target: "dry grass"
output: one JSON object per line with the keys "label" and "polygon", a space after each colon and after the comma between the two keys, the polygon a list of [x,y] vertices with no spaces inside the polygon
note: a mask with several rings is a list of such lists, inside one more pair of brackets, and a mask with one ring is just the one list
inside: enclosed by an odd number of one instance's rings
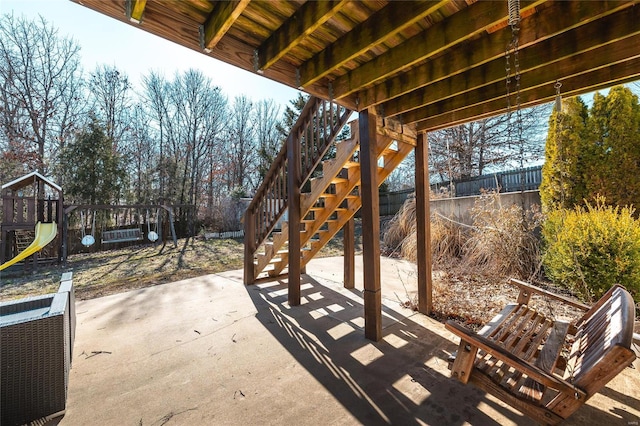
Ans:
{"label": "dry grass", "polygon": [[[523,213],[521,208],[515,205],[501,206],[499,193],[487,193],[480,197],[472,211],[473,226],[467,226],[435,214],[431,218],[431,248],[434,267],[447,270],[454,269],[471,273],[494,274],[498,277],[515,277],[525,279],[533,279],[539,270],[540,260],[539,243],[534,231],[541,222],[541,214],[536,208]],[[391,256],[397,256],[415,262],[417,257],[416,242],[416,214],[415,199],[410,197],[390,223],[383,238],[385,253]]]}
{"label": "dry grass", "polygon": [[[76,298],[84,300],[136,289],[148,287],[214,273],[242,269],[243,263],[244,246],[241,240],[226,239],[220,240],[207,240],[196,238],[179,240],[177,249],[171,243],[164,247],[150,245],[132,246],[127,248],[94,253],[79,254],[71,256],[66,267],[58,266],[43,267],[34,273],[24,274],[21,270],[11,275],[4,271],[0,273],[0,301],[55,292],[58,287],[61,274],[65,271],[73,271]],[[335,239],[319,252],[319,256],[333,256],[342,254],[342,240]]]}
{"label": "dry grass", "polygon": [[[390,222],[383,237],[383,247],[387,256],[398,256],[415,263],[417,257],[416,240],[416,209],[415,198],[409,198],[398,213]],[[446,267],[461,257],[463,247],[468,237],[466,229],[451,221],[436,215],[432,215],[431,222],[431,247],[433,263],[435,267]]]}
{"label": "dry grass", "polygon": [[67,270],[73,270],[77,298],[82,299],[89,299],[128,290],[146,287],[184,279],[196,276],[242,268],[242,242],[233,240],[213,240],[185,239],[180,241],[177,248],[170,244],[164,247],[151,245],[145,246],[134,246],[127,248],[94,253],[81,254],[70,256],[67,267],[54,266],[47,269],[43,268],[28,276],[18,275],[11,277],[3,275],[0,290],[0,299],[7,299],[42,294],[57,290],[61,273]]}
{"label": "dry grass", "polygon": [[[517,291],[508,284],[508,278],[513,277],[531,280],[537,275],[539,261],[539,246],[534,231],[542,217],[535,209],[524,214],[519,206],[501,206],[499,194],[488,193],[480,197],[472,212],[473,226],[468,226],[435,214],[431,218],[431,249],[434,272],[433,295],[435,316],[440,320],[453,319],[472,327],[485,323],[507,304],[517,299]],[[390,222],[384,235],[383,244],[386,254],[415,262],[417,257],[416,242],[416,214],[415,199],[409,198],[399,212]],[[417,302],[408,296],[403,305],[412,308],[417,307]]]}
{"label": "dry grass", "polygon": [[508,276],[531,280],[539,273],[540,258],[539,241],[534,232],[540,225],[542,218],[540,211],[536,208],[523,212],[523,208],[517,205],[503,206],[499,193],[489,192],[480,196],[472,210],[474,228],[464,246],[464,260],[467,268],[480,272],[504,277]]}

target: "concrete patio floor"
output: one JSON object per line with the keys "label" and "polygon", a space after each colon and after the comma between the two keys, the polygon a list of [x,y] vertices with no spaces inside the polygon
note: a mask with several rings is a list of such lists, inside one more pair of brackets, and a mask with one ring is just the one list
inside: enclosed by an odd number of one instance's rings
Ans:
{"label": "concrete patio floor", "polygon": [[[286,281],[243,286],[242,271],[215,274],[77,303],[77,328],[66,415],[54,422],[63,425],[312,425],[379,424],[482,425],[535,424],[526,417],[472,386],[464,386],[449,378],[446,357],[456,349],[456,340],[441,323],[401,307],[397,301],[415,288],[411,265],[404,262],[382,258],[384,337],[378,344],[364,339],[361,291],[342,288],[342,257],[312,260],[303,279],[302,306],[288,307]],[[565,424],[637,425],[640,420],[640,376],[636,359],[636,369],[626,369]],[[357,259],[357,288],[361,289],[361,258]]]}

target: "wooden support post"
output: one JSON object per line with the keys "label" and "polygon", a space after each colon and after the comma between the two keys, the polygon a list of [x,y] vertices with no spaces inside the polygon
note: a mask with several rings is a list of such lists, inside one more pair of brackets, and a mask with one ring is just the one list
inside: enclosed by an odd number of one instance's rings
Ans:
{"label": "wooden support post", "polygon": [[360,156],[361,178],[362,218],[363,250],[364,293],[365,338],[378,342],[382,336],[381,291],[380,281],[379,202],[377,179],[376,128],[376,117],[373,110],[363,110],[359,114]]}
{"label": "wooden support post", "polygon": [[351,289],[355,288],[355,222],[353,217],[343,226],[343,236],[344,258],[344,288]]}
{"label": "wooden support post", "polygon": [[301,259],[300,255],[301,251],[300,226],[301,222],[300,196],[301,190],[301,147],[297,138],[291,133],[287,140],[287,158],[288,162],[287,183],[288,207],[288,227],[289,239],[288,249],[289,253],[288,258],[288,301],[291,306],[295,306],[300,304],[301,271]]}
{"label": "wooden support post", "polygon": [[431,247],[430,212],[428,158],[428,146],[426,138],[426,134],[423,132],[417,135],[417,143],[415,149],[416,220],[417,238],[417,259],[418,281],[418,311],[429,316],[433,307],[432,294],[432,258]]}
{"label": "wooden support post", "polygon": [[245,234],[244,239],[244,281],[245,285],[255,284],[255,275],[254,254],[256,249],[255,246],[255,213],[247,209],[244,219],[244,230]]}

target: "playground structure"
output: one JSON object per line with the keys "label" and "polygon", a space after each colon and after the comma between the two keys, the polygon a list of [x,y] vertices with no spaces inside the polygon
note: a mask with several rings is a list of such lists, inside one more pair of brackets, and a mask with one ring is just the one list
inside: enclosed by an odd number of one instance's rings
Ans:
{"label": "playground structure", "polygon": [[[63,189],[58,185],[37,172],[31,172],[2,186],[2,218],[0,222],[0,271],[23,261],[31,263],[34,267],[39,264],[66,262],[74,235],[69,226],[71,215],[77,211],[81,216],[79,223],[82,235],[77,241],[87,247],[99,242],[101,247],[116,248],[127,242],[154,243],[170,239],[177,248],[177,236],[175,224],[176,207],[182,217],[184,209],[191,220],[193,206],[175,206],[163,204],[109,205],[63,205]],[[96,229],[96,216],[99,211],[105,212],[98,222],[100,229]],[[110,212],[115,212],[115,218],[107,219],[111,217]]]}
{"label": "playground structure", "polygon": [[61,248],[62,240],[61,236],[63,217],[63,191],[60,186],[36,172],[31,172],[2,186],[3,217],[0,226],[1,241],[0,248],[0,270],[30,257],[33,264],[60,262],[62,253]]}

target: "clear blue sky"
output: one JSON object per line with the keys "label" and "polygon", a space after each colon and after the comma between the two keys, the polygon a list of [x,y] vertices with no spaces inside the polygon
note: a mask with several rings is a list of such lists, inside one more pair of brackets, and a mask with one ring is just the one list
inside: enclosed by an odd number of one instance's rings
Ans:
{"label": "clear blue sky", "polygon": [[214,84],[222,88],[223,92],[231,99],[235,96],[243,94],[254,100],[273,99],[284,106],[290,100],[298,96],[296,90],[206,56],[111,18],[67,0],[0,0],[0,13],[4,14],[13,12],[16,16],[24,15],[30,18],[35,18],[40,14],[64,35],[74,38],[82,48],[80,52],[85,72],[90,72],[99,64],[113,65],[127,73],[134,87],[139,87],[142,76],[150,70],[159,71],[170,79],[176,73],[192,68],[198,69],[211,78]]}

